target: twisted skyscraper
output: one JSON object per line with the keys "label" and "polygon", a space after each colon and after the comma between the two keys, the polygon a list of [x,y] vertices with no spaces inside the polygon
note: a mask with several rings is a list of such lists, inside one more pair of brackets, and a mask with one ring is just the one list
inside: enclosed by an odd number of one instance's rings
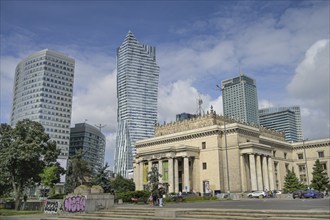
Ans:
{"label": "twisted skyscraper", "polygon": [[155,124],[157,119],[157,101],[158,93],[159,67],[156,63],[156,56],[155,47],[139,43],[133,34],[129,31],[123,43],[117,50],[117,98],[118,102],[117,119],[118,125],[117,129],[116,144],[114,163],[114,172],[118,175],[128,177],[129,173],[133,171],[133,159],[135,155],[135,141],[151,137],[154,135]]}

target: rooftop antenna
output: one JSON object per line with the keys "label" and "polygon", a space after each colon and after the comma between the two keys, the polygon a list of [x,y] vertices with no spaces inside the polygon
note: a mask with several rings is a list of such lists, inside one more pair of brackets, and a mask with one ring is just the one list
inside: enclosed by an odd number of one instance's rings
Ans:
{"label": "rooftop antenna", "polygon": [[100,132],[102,128],[106,126],[107,125],[98,124],[100,125],[95,125],[98,129],[99,127]]}
{"label": "rooftop antenna", "polygon": [[203,101],[200,96],[199,96],[197,100],[197,115],[201,115],[200,116],[205,113],[204,112],[204,111],[202,107]]}

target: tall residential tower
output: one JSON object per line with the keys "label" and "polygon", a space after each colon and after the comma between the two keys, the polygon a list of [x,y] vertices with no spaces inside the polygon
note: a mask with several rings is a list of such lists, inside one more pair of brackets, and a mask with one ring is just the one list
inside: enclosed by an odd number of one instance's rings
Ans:
{"label": "tall residential tower", "polygon": [[117,129],[116,144],[114,163],[114,172],[118,175],[126,177],[130,176],[133,171],[133,158],[135,155],[135,141],[151,137],[154,135],[155,124],[157,119],[157,101],[158,93],[159,67],[156,63],[156,54],[155,47],[139,43],[133,34],[129,31],[123,43],[117,50],[117,98],[118,102],[117,119],[118,125]]}
{"label": "tall residential tower", "polygon": [[74,76],[75,60],[61,53],[46,49],[32,54],[21,61],[16,66],[13,93],[13,100],[11,116],[11,125],[15,126],[18,121],[25,119],[29,119],[41,123],[45,129],[45,132],[49,134],[52,140],[56,141],[58,147],[61,151],[58,161],[62,167],[66,168],[67,159],[69,154],[70,130]]}
{"label": "tall residential tower", "polygon": [[243,122],[257,125],[259,124],[258,113],[258,103],[257,94],[256,81],[253,79],[241,73],[238,77],[236,77],[222,81],[223,110],[225,117],[229,117],[234,118]]}

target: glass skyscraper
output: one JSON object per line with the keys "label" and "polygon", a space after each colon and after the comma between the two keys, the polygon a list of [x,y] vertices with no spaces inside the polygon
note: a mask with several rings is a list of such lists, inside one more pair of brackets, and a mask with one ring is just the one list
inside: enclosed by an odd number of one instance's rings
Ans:
{"label": "glass skyscraper", "polygon": [[155,124],[157,120],[157,101],[158,93],[159,71],[159,67],[156,63],[156,54],[155,47],[139,43],[133,34],[129,31],[122,44],[117,50],[117,98],[118,102],[117,119],[118,126],[117,131],[114,164],[114,172],[127,178],[133,170],[133,159],[135,155],[135,141],[151,137],[154,135]]}
{"label": "glass skyscraper", "polygon": [[253,79],[241,73],[238,77],[236,77],[222,81],[223,111],[225,117],[233,118],[246,123],[258,125],[259,124],[258,111],[258,103],[257,94],[256,81]]}
{"label": "glass skyscraper", "polygon": [[62,167],[66,168],[67,160],[69,153],[70,130],[74,75],[75,60],[61,53],[47,49],[32,54],[19,62],[16,68],[15,73],[13,92],[13,99],[11,117],[11,125],[15,126],[18,121],[25,119],[29,119],[41,123],[52,140],[56,141],[58,147],[61,151],[58,161]]}
{"label": "glass skyscraper", "polygon": [[70,145],[69,152],[70,156],[75,155],[77,150],[81,150],[84,152],[83,159],[87,161],[93,174],[96,174],[98,170],[104,166],[106,140],[104,135],[101,130],[93,126],[86,123],[79,123],[71,128],[70,137]]}
{"label": "glass skyscraper", "polygon": [[285,134],[285,140],[289,142],[297,142],[303,140],[302,128],[300,108],[299,106],[294,106],[290,107],[275,107],[260,109],[259,114],[260,125],[272,129],[279,131],[283,131]]}

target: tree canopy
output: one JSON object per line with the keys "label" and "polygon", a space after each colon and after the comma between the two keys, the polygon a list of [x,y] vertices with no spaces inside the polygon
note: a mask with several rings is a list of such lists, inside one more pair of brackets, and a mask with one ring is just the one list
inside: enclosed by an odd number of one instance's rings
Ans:
{"label": "tree canopy", "polygon": [[50,194],[51,196],[55,194],[55,184],[59,182],[60,182],[60,176],[61,174],[65,174],[65,172],[64,168],[61,167],[59,163],[57,163],[44,167],[43,172],[39,174],[42,183],[46,186],[50,187]]}
{"label": "tree canopy", "polygon": [[135,184],[132,179],[126,179],[123,177],[119,175],[115,179],[111,181],[111,185],[115,193],[120,192],[135,191]]}
{"label": "tree canopy", "polygon": [[89,164],[86,160],[83,159],[84,152],[82,150],[78,150],[75,155],[71,156],[70,157],[68,161],[68,166],[66,180],[66,186],[65,188],[66,192],[73,192],[74,190],[77,186],[85,184],[89,182],[91,175],[91,170]]}
{"label": "tree canopy", "polygon": [[328,177],[326,172],[323,168],[322,164],[320,163],[319,159],[317,159],[313,167],[313,173],[312,171],[313,178],[311,182],[311,187],[315,189],[316,190],[323,191],[327,189],[327,185],[329,184],[329,177]]}
{"label": "tree canopy", "polygon": [[49,135],[44,132],[44,128],[40,123],[32,121],[28,119],[23,120],[18,122],[14,128],[6,124],[1,124],[0,129],[0,178],[2,182],[4,181],[10,183],[15,195],[15,208],[18,209],[19,201],[25,186],[26,187],[31,184],[40,183],[41,179],[39,175],[43,170],[45,166],[54,163],[60,153],[60,150],[56,148],[56,143],[50,140]]}
{"label": "tree canopy", "polygon": [[96,174],[93,178],[92,183],[94,185],[100,185],[103,189],[105,193],[109,193],[112,192],[111,182],[110,181],[106,172],[106,170],[109,166],[107,162],[104,166],[98,169]]}
{"label": "tree canopy", "polygon": [[304,185],[303,184],[299,182],[299,180],[296,175],[294,171],[292,171],[288,170],[287,173],[286,177],[285,175],[284,190],[286,192],[292,192],[296,190],[303,189],[304,187]]}

